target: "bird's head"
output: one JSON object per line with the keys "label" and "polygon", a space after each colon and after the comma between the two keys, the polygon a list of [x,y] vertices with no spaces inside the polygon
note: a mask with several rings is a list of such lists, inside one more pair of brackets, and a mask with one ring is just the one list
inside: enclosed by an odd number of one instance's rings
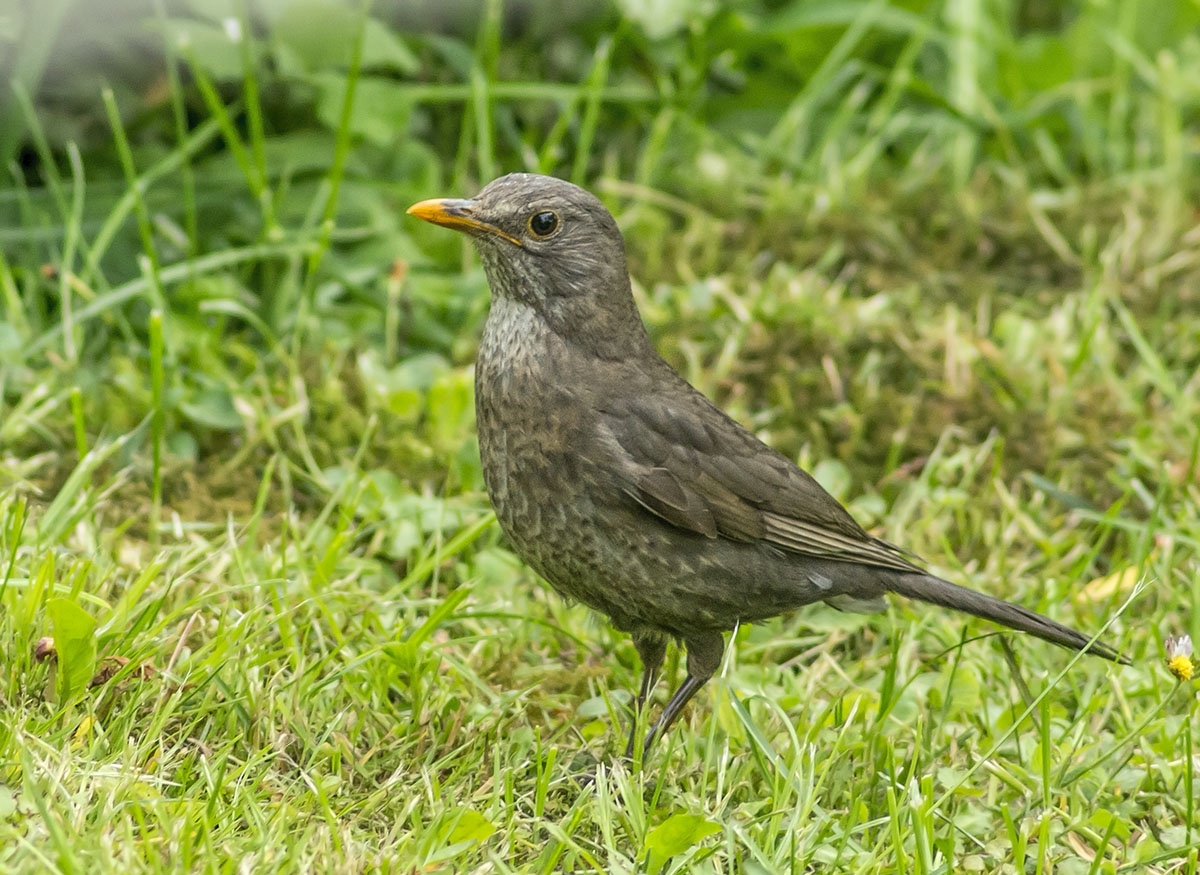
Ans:
{"label": "bird's head", "polygon": [[646,338],[631,295],[623,239],[614,218],[596,197],[574,184],[553,177],[515,172],[492,181],[473,199],[427,199],[408,208],[408,213],[430,222],[464,232],[471,237],[482,260],[493,296],[533,308],[562,337],[617,351],[622,343]]}

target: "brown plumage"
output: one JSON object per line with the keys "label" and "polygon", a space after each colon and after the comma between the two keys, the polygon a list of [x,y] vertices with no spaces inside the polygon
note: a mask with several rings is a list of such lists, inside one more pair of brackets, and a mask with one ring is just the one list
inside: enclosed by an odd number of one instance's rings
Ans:
{"label": "brown plumage", "polygon": [[770,448],[708,401],[660,357],[651,345],[632,298],[621,233],[598,199],[571,183],[531,174],[509,174],[490,183],[476,198],[424,201],[408,210],[418,217],[469,233],[479,251],[493,296],[476,363],[477,421],[485,482],[502,528],[520,555],[563,596],[588,604],[632,636],[644,666],[638,709],[653,689],[670,638],[686,646],[688,674],[645,739],[647,748],[719,666],[726,630],[822,600],[852,610],[878,606],[887,592],[970,613],[1070,648],[1122,662],[1116,650],[1030,610],[931,576],[902,550],[865,532],[809,474]]}

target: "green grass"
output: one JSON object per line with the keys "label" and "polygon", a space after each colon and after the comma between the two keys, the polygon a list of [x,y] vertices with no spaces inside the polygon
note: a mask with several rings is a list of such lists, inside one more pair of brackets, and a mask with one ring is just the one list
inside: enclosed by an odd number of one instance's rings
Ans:
{"label": "green grass", "polygon": [[[1188,1],[1076,6],[857,2],[747,3],[711,5],[516,11],[494,1],[425,29],[394,30],[380,9],[292,3],[276,14],[235,4],[238,27],[156,6],[148,29],[118,13],[68,31],[51,15],[11,42],[13,83],[0,113],[0,151],[11,169],[0,195],[0,824],[0,871],[783,872],[1196,873],[1200,837],[1193,791],[1196,683],[1177,683],[1162,664],[1164,634],[1200,634],[1200,186],[1200,12]],[[916,605],[865,618],[818,607],[737,632],[721,671],[640,770],[618,762],[641,669],[630,643],[582,608],[565,605],[507,549],[486,503],[474,441],[471,363],[488,298],[480,267],[460,240],[402,216],[417,198],[471,193],[492,174],[517,168],[566,175],[600,193],[625,230],[642,313],[662,353],[730,412],[819,477],[871,530],[924,556],[939,573],[1104,635],[1134,661],[1121,668]],[[146,39],[166,65],[55,68],[72,33]],[[54,636],[57,660],[37,658],[44,636]]]}

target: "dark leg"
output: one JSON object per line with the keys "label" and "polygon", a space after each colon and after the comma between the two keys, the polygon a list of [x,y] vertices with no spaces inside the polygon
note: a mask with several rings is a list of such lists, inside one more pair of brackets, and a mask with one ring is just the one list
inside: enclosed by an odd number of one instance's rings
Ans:
{"label": "dark leg", "polygon": [[666,732],[688,702],[716,671],[719,667],[724,648],[724,639],[720,632],[711,630],[693,634],[684,638],[687,655],[688,675],[684,682],[675,692],[648,734],[643,747],[643,755],[648,751],[656,738]]}
{"label": "dark leg", "polygon": [[664,659],[667,643],[667,638],[659,634],[651,632],[636,632],[631,636],[643,665],[643,674],[639,693],[636,700],[633,721],[631,727],[625,755],[630,760],[633,756],[640,715],[657,682],[660,670]]}

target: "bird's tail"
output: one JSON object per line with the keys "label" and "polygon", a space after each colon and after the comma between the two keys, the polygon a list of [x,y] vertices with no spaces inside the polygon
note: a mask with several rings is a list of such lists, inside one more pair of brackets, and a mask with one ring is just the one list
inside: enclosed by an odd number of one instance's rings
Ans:
{"label": "bird's tail", "polygon": [[887,581],[888,590],[906,597],[968,613],[1020,631],[1024,631],[1044,640],[1077,651],[1081,650],[1123,664],[1129,664],[1129,660],[1109,646],[1085,634],[1018,605],[954,584],[931,575],[913,574],[896,574]]}

